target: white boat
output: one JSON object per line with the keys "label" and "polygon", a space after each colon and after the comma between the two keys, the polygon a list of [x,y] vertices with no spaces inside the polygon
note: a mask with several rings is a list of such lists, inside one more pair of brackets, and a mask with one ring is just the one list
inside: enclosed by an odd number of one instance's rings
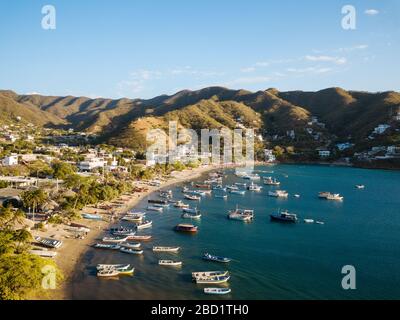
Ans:
{"label": "white boat", "polygon": [[122,221],[133,222],[139,222],[143,220],[144,216],[127,215],[121,218]]}
{"label": "white boat", "polygon": [[150,211],[163,212],[163,207],[149,206],[148,205],[147,210]]}
{"label": "white boat", "polygon": [[182,213],[182,218],[187,219],[197,219],[195,220],[201,219],[202,215],[200,213],[196,214],[194,214],[184,213],[183,215]]}
{"label": "white boat", "polygon": [[251,222],[254,218],[254,210],[242,209],[236,208],[236,210],[228,212],[228,218],[232,220],[244,221],[245,222]]}
{"label": "white boat", "polygon": [[262,187],[256,184],[252,183],[247,187],[249,191],[251,191],[260,192],[262,189]]}
{"label": "white boat", "polygon": [[97,243],[93,245],[94,248],[99,249],[115,250],[119,250],[121,247],[120,245],[114,244]]}
{"label": "white boat", "polygon": [[301,196],[299,194],[295,194],[294,197],[296,198],[300,198]]}
{"label": "white boat", "polygon": [[188,204],[183,203],[182,201],[179,201],[175,203],[174,206],[174,207],[183,209],[185,208],[189,208],[190,205]]}
{"label": "white boat", "polygon": [[153,252],[173,252],[175,253],[179,251],[180,249],[180,247],[166,247],[158,246],[154,246],[153,248]]}
{"label": "white boat", "polygon": [[218,295],[223,295],[231,293],[231,289],[229,288],[204,288],[204,292],[205,294]]}
{"label": "white boat", "polygon": [[119,272],[117,270],[111,269],[109,270],[101,270],[97,272],[97,276],[100,277],[114,277],[119,276]]}
{"label": "white boat", "polygon": [[262,178],[257,174],[248,174],[242,177],[243,179],[252,180],[259,180]]}
{"label": "white boat", "polygon": [[127,236],[117,236],[113,237],[104,237],[102,240],[102,242],[109,243],[120,243],[125,242],[127,241],[129,237]]}
{"label": "white boat", "polygon": [[120,252],[129,254],[142,255],[144,251],[142,250],[133,249],[127,248],[123,248],[123,246],[120,250]]}
{"label": "white boat", "polygon": [[139,230],[140,230],[152,227],[152,221],[144,221],[144,222],[137,224],[136,228]]}
{"label": "white boat", "polygon": [[316,221],[316,224],[323,225],[325,225],[325,223],[320,221]]}
{"label": "white boat", "polygon": [[196,208],[185,208],[182,210],[184,213],[195,214],[196,214],[200,211]]}
{"label": "white boat", "polygon": [[211,278],[219,276],[224,277],[222,276],[227,276],[229,275],[229,271],[206,271],[202,272],[192,272],[192,277],[193,279],[200,278]]}
{"label": "white boat", "polygon": [[339,194],[332,194],[328,195],[326,199],[328,200],[337,201],[343,201],[344,197]]}
{"label": "white boat", "polygon": [[263,180],[263,181],[265,185],[274,186],[280,186],[281,183],[276,179],[274,179],[271,177],[265,177]]}
{"label": "white boat", "polygon": [[239,188],[237,186],[233,185],[229,185],[225,187],[227,188],[226,189],[231,191],[232,190],[239,190]]}
{"label": "white boat", "polygon": [[235,186],[242,187],[247,187],[247,184],[245,183],[235,183]]}
{"label": "white boat", "polygon": [[130,268],[130,264],[98,264],[96,268],[98,269],[96,270],[115,269],[124,270],[128,270]]}
{"label": "white boat", "polygon": [[165,260],[159,260],[158,264],[162,266],[171,266],[178,267],[182,266],[183,263],[181,261]]}
{"label": "white boat", "polygon": [[201,199],[201,197],[193,195],[185,194],[185,199],[193,201],[200,201]]}
{"label": "white boat", "polygon": [[126,243],[121,243],[120,246],[125,248],[136,249],[140,248],[141,246],[141,244],[140,243],[136,243],[124,242]]}
{"label": "white boat", "polygon": [[281,190],[277,190],[275,191],[270,191],[268,192],[268,196],[272,197],[283,198],[287,198],[289,194],[288,193],[287,191]]}
{"label": "white boat", "polygon": [[316,222],[312,219],[304,219],[304,222],[308,224],[312,224]]}
{"label": "white boat", "polygon": [[138,216],[145,217],[146,213],[144,212],[139,212],[129,211],[124,215],[127,216]]}
{"label": "white boat", "polygon": [[365,189],[365,185],[356,185],[356,188],[359,189]]}
{"label": "white boat", "polygon": [[229,274],[228,276],[224,276],[208,277],[203,278],[201,277],[195,278],[196,283],[199,284],[219,284],[228,282],[230,278]]}

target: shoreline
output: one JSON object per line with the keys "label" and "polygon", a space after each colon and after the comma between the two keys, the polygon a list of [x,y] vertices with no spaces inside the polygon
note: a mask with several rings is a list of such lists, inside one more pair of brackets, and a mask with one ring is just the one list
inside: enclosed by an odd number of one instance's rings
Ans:
{"label": "shoreline", "polygon": [[[70,300],[68,287],[74,274],[76,267],[91,246],[112,224],[116,223],[116,220],[112,220],[111,215],[109,220],[96,221],[86,220],[81,220],[77,223],[82,223],[87,226],[91,230],[84,239],[72,239],[68,238],[62,239],[64,245],[57,251],[58,253],[54,260],[59,268],[63,273],[64,279],[62,285],[58,288],[50,293],[50,300]],[[210,165],[210,166],[179,172],[173,177],[163,183],[159,186],[149,186],[141,182],[137,185],[142,187],[146,186],[149,190],[139,193],[133,193],[130,195],[121,196],[113,201],[120,201],[125,198],[125,203],[114,210],[115,213],[118,218],[124,213],[130,210],[136,206],[147,197],[162,189],[191,180],[195,179],[209,172],[220,169],[233,168],[237,166]],[[86,207],[80,213],[92,213],[96,212],[101,214],[105,214],[104,210],[91,207]],[[65,225],[57,226],[58,231]]]}

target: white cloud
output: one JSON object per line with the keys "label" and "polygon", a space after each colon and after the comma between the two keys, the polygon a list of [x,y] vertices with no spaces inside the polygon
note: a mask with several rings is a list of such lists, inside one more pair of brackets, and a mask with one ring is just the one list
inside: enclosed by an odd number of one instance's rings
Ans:
{"label": "white cloud", "polygon": [[243,73],[250,73],[256,71],[256,68],[254,67],[250,67],[246,68],[242,68],[240,71]]}
{"label": "white cloud", "polygon": [[321,74],[326,73],[332,71],[332,68],[324,68],[314,67],[310,67],[308,68],[288,68],[287,71],[292,73],[301,74]]}
{"label": "white cloud", "polygon": [[316,62],[332,62],[336,64],[341,65],[347,63],[347,59],[344,57],[323,56],[315,56],[307,55],[305,58],[306,60]]}
{"label": "white cloud", "polygon": [[368,9],[364,11],[365,14],[370,16],[374,16],[379,14],[379,11],[375,9]]}

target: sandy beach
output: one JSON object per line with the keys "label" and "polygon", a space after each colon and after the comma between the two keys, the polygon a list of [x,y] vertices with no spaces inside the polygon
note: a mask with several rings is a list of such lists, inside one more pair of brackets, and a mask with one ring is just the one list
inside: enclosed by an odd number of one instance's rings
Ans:
{"label": "sandy beach", "polygon": [[[93,245],[110,226],[118,220],[112,219],[111,215],[104,210],[91,206],[83,209],[81,213],[92,213],[103,214],[103,221],[81,220],[75,222],[83,224],[92,230],[82,239],[77,239],[71,235],[71,231],[65,230],[66,225],[58,225],[56,226],[48,225],[44,231],[35,231],[33,235],[37,236],[48,237],[63,241],[62,247],[57,250],[57,255],[54,259],[58,266],[62,270],[64,277],[64,281],[57,289],[51,292],[50,299],[57,300],[69,299],[66,288],[73,274],[76,265],[91,245]],[[222,166],[211,165],[189,170],[185,170],[181,172],[177,172],[170,178],[165,181],[158,187],[150,186],[144,183],[138,182],[137,187],[147,187],[147,192],[136,192],[129,195],[124,195],[110,203],[103,203],[103,205],[109,205],[113,206],[113,210],[117,218],[127,211],[133,208],[141,201],[153,193],[161,189],[190,180],[196,179],[205,173],[222,168]]]}

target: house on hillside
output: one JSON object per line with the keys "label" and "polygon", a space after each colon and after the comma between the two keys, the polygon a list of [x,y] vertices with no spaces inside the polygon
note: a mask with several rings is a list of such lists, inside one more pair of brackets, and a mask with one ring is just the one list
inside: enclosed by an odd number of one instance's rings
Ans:
{"label": "house on hillside", "polygon": [[318,153],[320,158],[327,158],[331,156],[331,151],[327,150],[319,150]]}
{"label": "house on hillside", "polygon": [[11,166],[18,165],[18,156],[16,155],[10,155],[12,156],[8,156],[2,159],[2,165],[5,166]]}
{"label": "house on hillside", "polygon": [[343,151],[353,147],[355,145],[349,142],[344,142],[346,143],[342,143],[336,144],[336,146],[339,151]]}
{"label": "house on hillside", "polygon": [[274,154],[273,155],[273,150],[269,149],[266,149],[264,150],[265,162],[270,163],[272,163],[276,161],[276,158]]}

